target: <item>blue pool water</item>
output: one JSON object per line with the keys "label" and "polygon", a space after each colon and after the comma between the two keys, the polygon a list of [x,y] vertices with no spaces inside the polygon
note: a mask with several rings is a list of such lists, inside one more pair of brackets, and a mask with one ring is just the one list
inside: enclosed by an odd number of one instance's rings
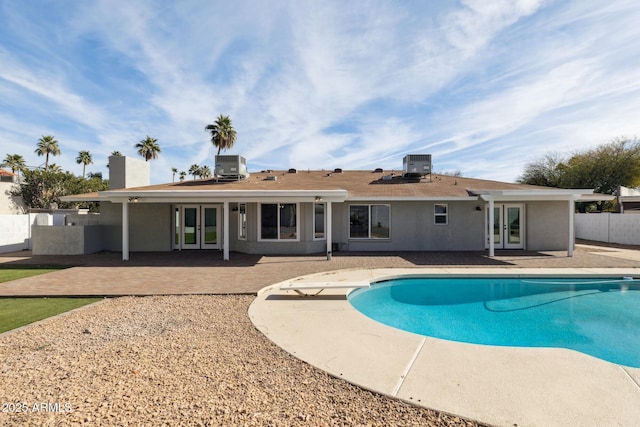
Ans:
{"label": "blue pool water", "polygon": [[633,367],[640,367],[640,280],[541,278],[402,278],[373,284],[370,289],[359,289],[350,293],[349,301],[358,310],[370,318],[390,326],[423,335],[462,342],[500,346],[538,347],[562,347],[579,351],[611,362]]}

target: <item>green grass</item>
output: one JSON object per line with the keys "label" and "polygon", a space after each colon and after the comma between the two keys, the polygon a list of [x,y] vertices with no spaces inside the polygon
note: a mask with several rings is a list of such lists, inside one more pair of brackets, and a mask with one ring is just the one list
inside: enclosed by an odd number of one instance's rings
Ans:
{"label": "green grass", "polygon": [[[4,332],[74,309],[100,300],[100,298],[0,298],[0,333]],[[0,282],[4,282],[51,272],[59,270],[61,268],[10,268],[2,267],[0,270]]]}
{"label": "green grass", "polygon": [[8,331],[52,316],[86,305],[101,300],[101,298],[0,298],[0,333]]}

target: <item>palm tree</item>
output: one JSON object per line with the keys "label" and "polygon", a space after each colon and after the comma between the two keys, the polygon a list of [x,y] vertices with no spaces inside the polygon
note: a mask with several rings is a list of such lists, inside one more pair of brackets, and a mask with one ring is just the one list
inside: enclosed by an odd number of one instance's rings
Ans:
{"label": "palm tree", "polygon": [[208,167],[210,166],[204,165],[200,170],[200,176],[203,178],[210,178],[211,176],[211,169]]}
{"label": "palm tree", "polygon": [[210,132],[211,136],[211,141],[214,146],[218,148],[217,155],[219,155],[221,150],[226,150],[231,148],[237,139],[237,134],[232,125],[231,119],[227,116],[220,115],[215,122],[206,126],[205,130]]}
{"label": "palm tree", "polygon": [[20,172],[26,168],[26,164],[24,159],[21,155],[15,154],[11,155],[7,154],[3,162],[7,167],[11,168],[12,173],[18,172],[19,177]]}
{"label": "palm tree", "polygon": [[122,156],[121,152],[119,151],[113,151],[111,154],[111,156]]}
{"label": "palm tree", "polygon": [[56,163],[52,163],[51,166],[50,164],[46,170],[53,173],[60,173],[63,171],[61,166],[57,165]]}
{"label": "palm tree", "polygon": [[196,176],[200,176],[201,174],[201,169],[199,165],[195,164],[192,164],[190,168],[188,172],[188,173],[194,177],[193,179],[195,180],[196,178]]}
{"label": "palm tree", "polygon": [[83,150],[81,151],[80,151],[76,159],[76,163],[79,164],[83,164],[83,178],[85,178],[86,165],[91,164],[93,163],[92,158],[92,157],[89,151]]}
{"label": "palm tree", "polygon": [[175,176],[178,172],[178,169],[174,167],[170,170],[172,170],[172,182],[175,182]]}
{"label": "palm tree", "polygon": [[180,171],[179,175],[179,179],[182,183],[184,181],[187,174],[185,171]]}
{"label": "palm tree", "polygon": [[161,151],[160,147],[157,143],[157,139],[152,138],[147,135],[146,139],[142,140],[134,146],[138,151],[141,156],[145,158],[145,162],[151,159],[157,159],[158,155]]}
{"label": "palm tree", "polygon": [[45,170],[48,170],[49,154],[54,155],[52,156],[60,155],[61,151],[58,145],[58,142],[53,135],[43,136],[38,140],[37,147],[35,153],[39,156],[45,156]]}

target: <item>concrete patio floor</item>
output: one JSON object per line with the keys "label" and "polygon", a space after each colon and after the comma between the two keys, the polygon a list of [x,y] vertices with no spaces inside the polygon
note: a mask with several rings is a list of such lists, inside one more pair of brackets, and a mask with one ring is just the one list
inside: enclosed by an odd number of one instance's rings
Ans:
{"label": "concrete patio floor", "polygon": [[[291,291],[281,291],[279,287],[290,280],[265,288],[251,305],[249,315],[254,325],[276,344],[293,355],[322,370],[367,389],[433,409],[497,426],[636,426],[640,420],[640,369],[616,365],[576,351],[558,348],[521,348],[488,346],[462,343],[427,337],[395,329],[372,320],[353,308],[345,296],[350,290],[341,289],[327,290],[315,297],[299,297]],[[423,274],[431,276],[474,275],[503,276],[523,275],[578,276],[618,273],[640,278],[640,269],[580,268],[468,268],[440,267],[434,268],[347,270],[315,274],[295,279],[295,283],[314,282],[355,282],[381,280],[407,274]]]}

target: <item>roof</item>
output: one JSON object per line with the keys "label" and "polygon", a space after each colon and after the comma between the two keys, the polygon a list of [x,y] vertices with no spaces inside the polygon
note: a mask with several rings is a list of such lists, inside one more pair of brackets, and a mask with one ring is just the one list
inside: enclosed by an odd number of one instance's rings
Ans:
{"label": "roof", "polygon": [[2,169],[0,169],[0,176],[18,176],[18,175],[12,172]]}
{"label": "roof", "polygon": [[[510,193],[516,196],[540,194],[561,196],[565,200],[575,194],[592,194],[592,190],[564,190],[545,187],[435,174],[418,179],[402,178],[401,172],[387,171],[380,172],[362,171],[349,171],[337,172],[316,170],[293,173],[286,171],[265,171],[251,174],[248,179],[239,181],[224,181],[214,178],[112,190],[99,193],[99,199],[121,201],[128,197],[143,197],[149,201],[176,199],[213,197],[233,199],[271,197],[321,197],[325,200],[339,201],[348,200],[447,200],[468,199],[477,200],[480,195],[485,199]],[[70,196],[63,199],[67,201],[80,201],[80,197]]]}

